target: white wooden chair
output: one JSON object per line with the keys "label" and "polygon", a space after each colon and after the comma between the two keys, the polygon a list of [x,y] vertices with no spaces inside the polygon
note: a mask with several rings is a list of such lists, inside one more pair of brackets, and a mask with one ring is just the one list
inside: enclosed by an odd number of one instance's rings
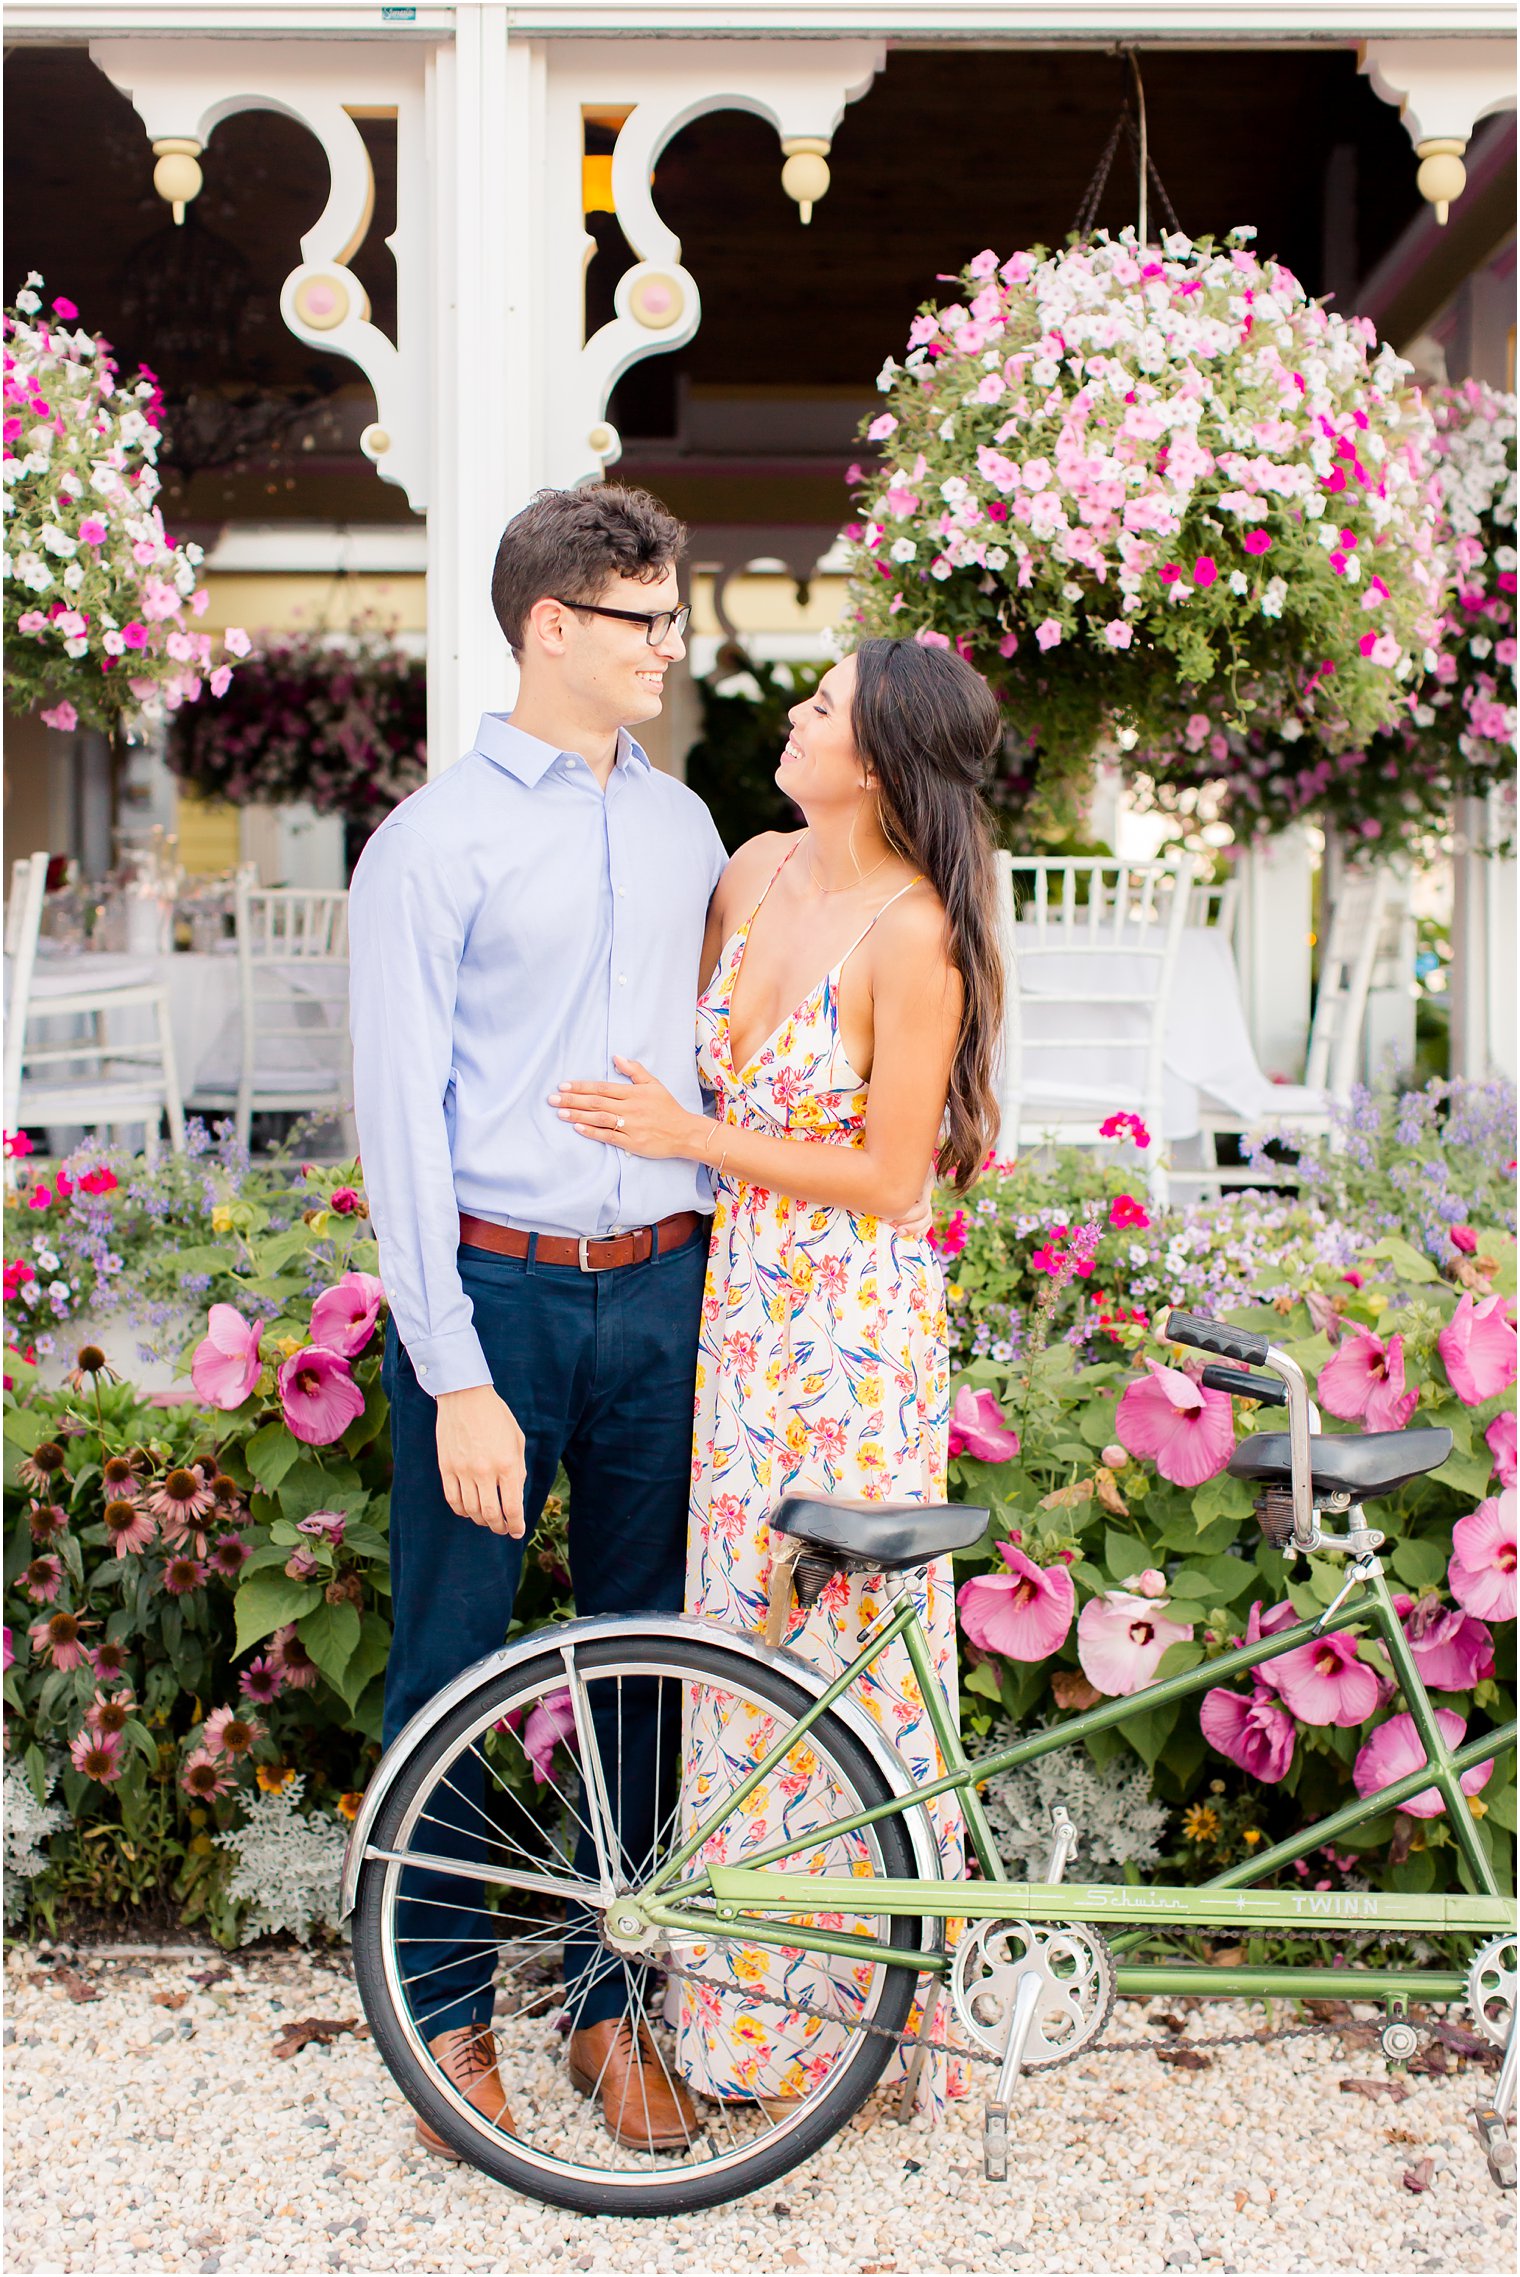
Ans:
{"label": "white wooden chair", "polygon": [[236,881],[236,950],[239,971],[238,1070],[235,1080],[201,1079],[188,1102],[195,1111],[233,1113],[238,1141],[247,1147],[255,1111],[329,1114],[343,1122],[351,1107],[351,1080],[347,1009],[348,940],[346,892],[260,887],[242,873]]}
{"label": "white wooden chair", "polygon": [[1186,925],[1191,928],[1216,930],[1228,947],[1233,949],[1240,897],[1240,881],[1233,877],[1221,884],[1199,883],[1190,888]]}
{"label": "white wooden chair", "polygon": [[1182,934],[1189,912],[1190,866],[1177,857],[1147,862],[1014,856],[998,855],[1003,883],[1004,949],[1007,977],[1001,1152],[1014,1156],[1029,1139],[1102,1144],[1101,1125],[1119,1110],[1137,1115],[1152,1133],[1146,1180],[1157,1201],[1165,1200],[1166,1174],[1162,1164],[1164,1032]]}
{"label": "white wooden chair", "polygon": [[[1201,1103],[1202,1165],[1197,1168],[1174,1167],[1173,1176],[1218,1187],[1260,1184],[1262,1174],[1247,1164],[1217,1168],[1217,1142],[1220,1137],[1326,1137],[1332,1132],[1332,1107],[1345,1105],[1360,1074],[1362,1035],[1373,974],[1380,955],[1393,882],[1387,868],[1370,866],[1345,869],[1326,930],[1303,1084],[1274,1085],[1271,1113],[1250,1124],[1204,1095]],[[1290,1164],[1273,1169],[1289,1182],[1294,1175]]]}
{"label": "white wooden chair", "polygon": [[[29,1125],[77,1125],[92,1129],[144,1128],[144,1150],[151,1161],[157,1154],[160,1118],[166,1118],[173,1150],[184,1150],[184,1124],[167,994],[149,962],[114,956],[73,956],[52,968],[37,955],[49,857],[44,851],[13,865],[11,908],[7,911],[8,1009],[3,1068],[3,1122],[10,1131]],[[136,1039],[121,1035],[119,1015],[135,1012]],[[39,1038],[39,1028],[67,1021],[68,1033]],[[151,1038],[139,1040],[143,1026],[152,1028]]]}

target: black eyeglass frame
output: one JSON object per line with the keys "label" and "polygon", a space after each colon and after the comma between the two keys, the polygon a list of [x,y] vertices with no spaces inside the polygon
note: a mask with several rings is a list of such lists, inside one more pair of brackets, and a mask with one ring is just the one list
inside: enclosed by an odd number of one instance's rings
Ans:
{"label": "black eyeglass frame", "polygon": [[[654,612],[635,612],[589,604],[571,602],[563,596],[548,596],[578,613],[587,613],[643,625],[646,629],[646,643],[652,647],[675,631],[677,637],[683,640],[691,617],[691,604],[683,604],[674,610]],[[663,623],[666,629],[657,635],[655,627]]]}

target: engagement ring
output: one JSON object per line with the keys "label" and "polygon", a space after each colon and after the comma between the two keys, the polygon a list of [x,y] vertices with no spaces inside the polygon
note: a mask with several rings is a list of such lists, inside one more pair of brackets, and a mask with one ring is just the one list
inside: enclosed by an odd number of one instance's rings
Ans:
{"label": "engagement ring", "polygon": [[614,1117],[614,1127],[619,1131],[623,1130],[625,1126],[625,1119],[621,1116]]}

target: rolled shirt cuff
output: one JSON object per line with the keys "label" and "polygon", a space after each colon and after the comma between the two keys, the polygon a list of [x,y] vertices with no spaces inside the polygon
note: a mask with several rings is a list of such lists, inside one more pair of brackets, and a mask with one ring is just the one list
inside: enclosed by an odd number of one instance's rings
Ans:
{"label": "rolled shirt cuff", "polygon": [[493,1383],[478,1334],[472,1327],[447,1334],[416,1340],[403,1339],[421,1388],[436,1399],[441,1395]]}

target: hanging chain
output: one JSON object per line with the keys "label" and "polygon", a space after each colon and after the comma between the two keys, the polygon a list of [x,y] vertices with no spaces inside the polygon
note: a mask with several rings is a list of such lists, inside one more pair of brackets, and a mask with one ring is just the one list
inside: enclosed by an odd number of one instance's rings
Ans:
{"label": "hanging chain", "polygon": [[1150,152],[1145,128],[1144,93],[1136,52],[1130,48],[1119,50],[1130,64],[1140,116],[1138,124],[1128,91],[1081,203],[1071,233],[1080,241],[1090,235],[1095,224],[1097,211],[1106,187],[1121,135],[1127,139],[1140,193],[1138,239],[1143,246],[1148,241],[1147,190],[1152,188],[1172,232],[1181,235],[1181,224]]}
{"label": "hanging chain", "polygon": [[[921,2044],[917,2034],[846,2017],[803,2001],[736,1986],[731,1978],[717,1978],[682,1967],[667,1958],[646,1955],[639,1963],[671,1978],[742,1999],[745,2004],[764,2006],[914,2050]],[[1312,2022],[1260,2027],[1203,2039],[1102,2038],[1075,2051],[1079,2056],[1140,2052],[1166,2056],[1179,2048],[1197,2052],[1237,2046],[1253,2046],[1340,2034],[1344,2024],[1337,2020],[1316,2020]],[[1410,1932],[1379,1932],[1358,1928],[1336,1929],[1318,1926],[1298,1931],[1290,1928],[1273,1931],[1275,1935],[1307,1941],[1345,1942],[1361,1937],[1380,1947],[1407,1943]],[[931,2053],[999,2068],[1002,2054],[984,2052],[959,2042],[929,2042]],[[1196,1925],[1153,1924],[1149,1933],[1160,1935],[1196,1935]],[[1355,1979],[1348,1970],[1348,1998],[1354,1993]],[[1416,2026],[1425,2038],[1429,2028]]]}

